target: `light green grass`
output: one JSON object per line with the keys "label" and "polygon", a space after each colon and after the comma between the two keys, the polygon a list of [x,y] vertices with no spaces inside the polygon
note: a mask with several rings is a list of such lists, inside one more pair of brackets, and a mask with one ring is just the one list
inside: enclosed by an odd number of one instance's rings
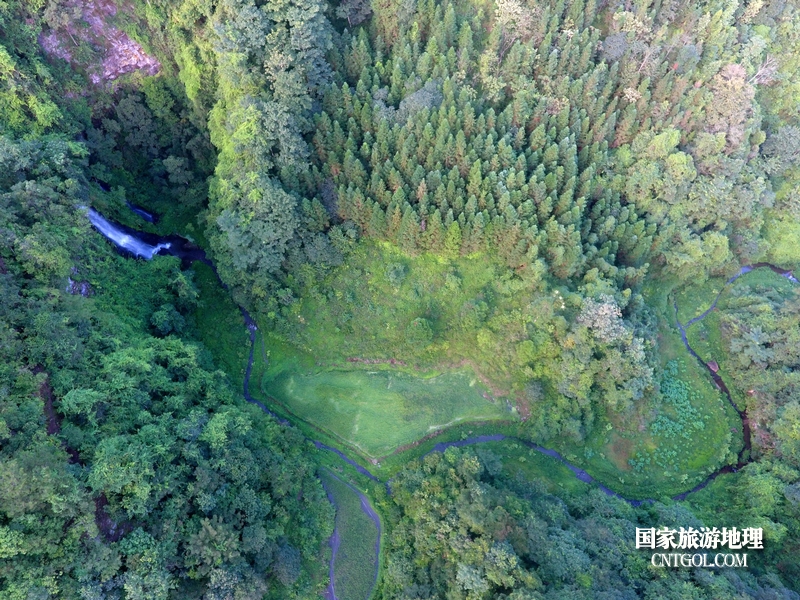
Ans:
{"label": "light green grass", "polygon": [[493,442],[487,442],[472,447],[480,456],[485,457],[487,452],[498,458],[502,465],[502,475],[512,480],[518,478],[524,481],[540,481],[552,493],[568,492],[574,494],[584,493],[592,489],[593,485],[580,481],[570,469],[557,459],[543,454],[514,440],[504,440]]}
{"label": "light green grass", "polygon": [[334,502],[336,509],[335,521],[340,541],[334,564],[334,584],[337,597],[341,600],[367,600],[371,595],[374,586],[378,557],[376,553],[376,547],[378,543],[378,530],[372,520],[361,508],[361,500],[353,488],[327,469],[322,468],[319,472],[319,476],[329,496]]}
{"label": "light green grass", "polygon": [[[711,306],[714,300],[725,285],[727,279],[723,278],[712,278],[700,284],[684,287],[674,292],[674,300],[677,301],[678,311],[678,317],[681,323],[685,324],[693,318],[698,316]],[[673,306],[668,306],[669,321],[673,323],[675,314]]]}
{"label": "light green grass", "polygon": [[508,418],[512,415],[501,401],[491,401],[483,396],[488,394],[475,375],[463,370],[430,377],[421,377],[394,370],[325,370],[312,368],[308,355],[290,353],[290,348],[268,336],[266,344],[271,363],[261,379],[261,393],[277,400],[293,415],[329,432],[338,439],[372,457],[387,455],[399,447],[413,442],[437,430],[465,421],[480,421]]}
{"label": "light green grass", "polygon": [[523,388],[525,383],[517,359],[517,342],[527,338],[527,322],[533,319],[528,306],[535,292],[504,267],[487,256],[464,257],[450,262],[431,255],[409,257],[390,245],[364,242],[349,256],[345,264],[332,270],[322,281],[316,281],[311,274],[300,274],[294,286],[295,302],[264,314],[263,324],[293,345],[308,352],[326,366],[347,370],[351,368],[350,358],[400,361],[408,372],[441,372],[466,363],[479,366],[481,373],[497,387],[495,396]]}

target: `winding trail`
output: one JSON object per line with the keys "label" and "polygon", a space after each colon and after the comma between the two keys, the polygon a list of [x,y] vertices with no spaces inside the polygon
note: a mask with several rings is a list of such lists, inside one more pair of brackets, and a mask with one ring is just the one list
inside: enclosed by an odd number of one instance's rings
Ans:
{"label": "winding trail", "polygon": [[[220,278],[215,265],[207,256],[204,251],[184,238],[174,235],[165,237],[144,233],[109,221],[89,208],[91,217],[99,216],[102,221],[92,217],[92,223],[102,235],[114,243],[122,252],[149,259],[156,254],[167,254],[179,257],[187,265],[198,260],[211,267],[224,289],[227,285]],[[800,283],[790,270],[783,269],[769,263],[761,262],[742,267],[737,274],[727,280],[709,308],[683,325],[679,320],[677,303],[673,301],[676,323],[687,351],[703,365],[741,419],[743,428],[744,445],[737,458],[737,464],[723,466],[712,473],[704,480],[691,489],[672,497],[677,501],[684,501],[688,495],[704,488],[720,474],[735,472],[752,461],[750,427],[746,410],[740,410],[733,401],[729,390],[719,374],[711,369],[689,344],[686,332],[688,327],[702,320],[715,309],[723,292],[742,275],[758,268],[768,268],[794,283]],[[577,479],[588,484],[594,484],[606,494],[623,500],[633,506],[638,506],[655,501],[651,499],[636,500],[624,497],[598,482],[584,470],[572,464],[556,451],[517,437],[500,434],[476,436],[461,440],[437,443],[426,455],[435,452],[443,452],[450,447],[460,447],[495,441],[512,440],[558,460],[573,472]],[[243,397],[274,418],[282,425],[292,425],[289,421],[280,416],[250,394],[249,387],[255,353],[257,324],[245,309],[239,306],[244,321],[250,333],[250,351],[243,383]],[[348,457],[341,451],[316,440],[311,440],[318,449],[332,452],[363,475],[376,482],[382,481],[367,469]],[[366,496],[354,487],[350,486],[360,497],[362,510],[372,519],[378,529],[378,542],[376,548],[376,557],[379,552],[381,531],[380,519]],[[338,600],[334,587],[334,561],[339,544],[339,531],[335,529],[330,543],[334,551],[330,566],[331,582],[326,594],[328,600]],[[134,242],[145,244],[148,250],[155,249],[148,255],[131,249],[131,237]],[[145,219],[158,217],[149,213],[145,216],[138,211],[133,210]],[[387,490],[391,494],[390,483],[386,482]]]}

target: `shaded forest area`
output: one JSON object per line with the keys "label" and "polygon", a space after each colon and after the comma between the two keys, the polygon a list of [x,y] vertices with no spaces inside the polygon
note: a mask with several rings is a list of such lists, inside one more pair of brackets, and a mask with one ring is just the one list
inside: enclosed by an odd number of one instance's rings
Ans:
{"label": "shaded forest area", "polygon": [[[526,411],[525,429],[532,440],[565,440],[579,446],[613,420],[639,423],[688,393],[662,366],[659,330],[669,318],[663,301],[673,289],[687,295],[755,260],[773,260],[790,269],[800,263],[800,125],[795,107],[800,96],[800,13],[794,0],[596,2],[348,0],[333,5],[317,0],[134,1],[114,7],[71,0],[30,0],[0,5],[0,560],[0,596],[11,598],[312,598],[327,585],[326,547],[334,515],[317,477],[315,449],[299,434],[245,405],[202,344],[198,287],[177,260],[164,257],[145,263],[118,256],[91,229],[80,207],[95,206],[111,218],[157,233],[181,232],[209,250],[235,300],[287,338],[304,339],[298,318],[308,297],[337,309],[340,275],[365,247],[390,246],[409,265],[482,259],[506,274],[465,301],[451,321],[439,323],[424,303],[403,327],[411,358],[436,356],[437,332],[458,324],[463,347],[504,359],[497,372]],[[795,598],[800,587],[800,481],[797,292],[752,284],[730,298],[709,343],[737,368],[728,371],[755,426],[752,464],[719,479],[687,502],[633,508],[598,494],[554,494],[535,483],[508,479],[492,454],[451,451],[408,464],[380,504],[388,529],[379,598],[452,598]],[[749,573],[653,572],[633,546],[635,526],[763,526],[766,549]],[[96,76],[109,52],[94,34],[110,30],[138,59],[105,78]],[[163,215],[158,225],[135,221],[129,201]],[[387,271],[378,258],[374,268],[399,289],[405,273]]]}

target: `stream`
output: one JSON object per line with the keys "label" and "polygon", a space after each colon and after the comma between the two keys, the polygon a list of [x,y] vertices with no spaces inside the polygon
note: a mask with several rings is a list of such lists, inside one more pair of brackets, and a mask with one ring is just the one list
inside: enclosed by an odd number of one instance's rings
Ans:
{"label": "stream", "polygon": [[[194,261],[201,261],[211,267],[223,287],[228,288],[219,277],[215,266],[202,249],[183,237],[175,235],[164,237],[137,231],[108,220],[90,207],[86,213],[93,226],[125,254],[148,260],[161,253],[181,258],[187,265]],[[690,494],[702,489],[721,474],[735,472],[752,461],[751,453],[750,424],[745,410],[740,410],[733,401],[729,390],[719,374],[706,364],[689,344],[685,328],[702,320],[716,308],[719,299],[724,291],[741,276],[757,268],[768,268],[794,283],[799,283],[791,271],[763,262],[742,267],[736,275],[728,279],[707,310],[683,324],[678,320],[677,303],[673,301],[676,323],[686,350],[703,365],[742,421],[744,445],[737,458],[737,464],[720,467],[693,488],[673,497],[677,501],[682,501]],[[460,447],[495,441],[512,440],[559,461],[572,471],[577,479],[588,484],[594,484],[607,495],[619,498],[634,506],[655,501],[651,499],[638,500],[625,498],[597,481],[584,470],[572,464],[558,452],[517,437],[496,434],[475,436],[467,439],[438,443],[428,452],[443,452],[450,447]],[[257,325],[247,311],[240,306],[241,314],[250,333],[250,351],[243,384],[243,394],[246,400],[255,405],[284,425],[290,425],[289,421],[281,417],[249,394],[249,385],[255,353]],[[332,452],[372,481],[381,482],[378,477],[339,450],[316,440],[311,440],[318,449]],[[330,565],[331,583],[326,593],[329,600],[339,600],[333,588],[334,560],[339,543],[339,532],[335,529],[331,541],[333,555]],[[362,510],[376,523],[380,540],[380,519],[365,495],[356,490],[360,497]],[[159,217],[137,206],[129,206],[133,212],[149,222],[155,222]],[[387,490],[391,492],[387,481]]]}
{"label": "stream", "polygon": [[[227,285],[220,278],[215,265],[207,256],[203,250],[184,238],[177,236],[163,237],[138,231],[109,220],[90,207],[86,212],[89,220],[98,232],[115,245],[124,255],[150,260],[155,256],[161,254],[176,256],[184,262],[187,267],[191,262],[199,261],[211,267],[222,287],[227,289]],[[283,426],[291,426],[290,422],[280,416],[250,394],[249,385],[255,355],[257,324],[244,307],[239,306],[243,320],[249,332],[250,350],[243,383],[243,395],[246,401],[257,406]],[[370,518],[377,528],[378,536],[378,543],[375,550],[376,558],[375,584],[378,576],[377,567],[380,548],[381,525],[379,516],[365,495],[354,487],[347,484],[359,496],[362,511]],[[329,570],[330,582],[325,595],[327,600],[341,600],[336,595],[334,587],[334,565],[340,542],[340,531],[336,527],[330,540],[332,554]],[[317,448],[334,453],[360,473],[377,482],[381,481],[375,475],[337,449],[316,440],[311,440]],[[130,210],[147,221],[152,223],[158,220],[157,216],[134,205],[129,205]],[[328,494],[329,501],[337,507],[332,495]]]}
{"label": "stream", "polygon": [[[379,572],[379,558],[382,529],[380,517],[370,503],[366,495],[349,483],[338,477],[333,473],[329,471],[330,475],[349,488],[359,497],[361,509],[373,523],[376,527],[377,535],[375,550],[375,570],[373,578],[373,589],[377,584]],[[337,600],[335,588],[335,574],[334,567],[341,540],[337,525],[330,540],[332,555],[329,570],[330,583],[326,590],[325,595],[326,600]],[[352,461],[335,449],[315,441],[317,447],[333,451],[339,455],[347,462],[352,464]],[[331,503],[336,507],[336,503],[333,493],[322,479],[322,484]],[[377,480],[373,475],[369,474],[369,476]]]}

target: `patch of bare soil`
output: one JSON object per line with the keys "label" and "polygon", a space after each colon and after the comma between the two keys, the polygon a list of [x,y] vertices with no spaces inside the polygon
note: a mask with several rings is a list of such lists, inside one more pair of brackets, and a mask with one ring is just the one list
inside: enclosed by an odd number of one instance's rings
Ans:
{"label": "patch of bare soil", "polygon": [[60,431],[60,421],[54,407],[54,400],[53,391],[49,381],[49,378],[41,365],[37,365],[31,370],[34,375],[45,373],[45,377],[39,387],[38,394],[43,402],[43,410],[47,425],[47,435],[57,435]]}
{"label": "patch of bare soil", "polygon": [[[54,407],[54,398],[53,391],[47,376],[46,375],[38,390],[38,394],[43,402],[43,410],[47,425],[46,430],[48,435],[58,435],[60,432],[60,419]],[[64,449],[70,456],[70,463],[75,464],[80,462],[79,454],[75,449],[64,444]],[[37,365],[32,371],[35,374],[45,373],[44,369],[41,365]]]}
{"label": "patch of bare soil", "polygon": [[[47,435],[57,435],[60,431],[60,423],[54,407],[54,401],[52,388],[49,382],[49,378],[45,378],[41,384],[38,393],[44,404],[44,413],[47,424]],[[37,372],[43,372],[41,370]]]}
{"label": "patch of bare soil", "polygon": [[[65,13],[76,16],[59,27],[42,33],[39,40],[42,47],[48,54],[68,61],[87,70],[91,81],[95,84],[113,80],[126,73],[138,70],[150,75],[156,75],[162,67],[157,59],[147,54],[139,44],[122,31],[109,22],[117,13],[117,6],[110,0],[67,0],[63,8]],[[101,64],[79,64],[74,57],[75,51],[81,43],[86,43],[100,51],[103,57]]]}

